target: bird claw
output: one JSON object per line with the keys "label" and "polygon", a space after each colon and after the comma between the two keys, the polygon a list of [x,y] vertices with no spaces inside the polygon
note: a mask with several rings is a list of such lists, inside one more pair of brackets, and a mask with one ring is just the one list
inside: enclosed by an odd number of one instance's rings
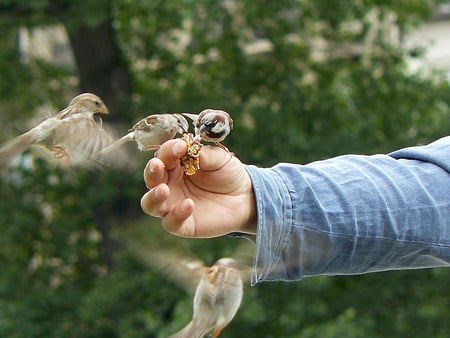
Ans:
{"label": "bird claw", "polygon": [[51,146],[53,147],[49,147],[48,149],[53,152],[53,157],[58,160],[63,160],[65,168],[70,166],[70,162],[71,156],[69,152],[63,147],[59,146]]}
{"label": "bird claw", "polygon": [[66,157],[70,158],[71,156],[67,151],[66,149],[60,146],[53,146],[48,149],[54,153],[53,155],[55,159],[60,159]]}

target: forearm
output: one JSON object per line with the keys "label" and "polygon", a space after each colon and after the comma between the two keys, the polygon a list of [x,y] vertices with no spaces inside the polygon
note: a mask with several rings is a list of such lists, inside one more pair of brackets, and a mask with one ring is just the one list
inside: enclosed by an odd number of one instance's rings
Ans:
{"label": "forearm", "polygon": [[369,156],[355,156],[351,155],[305,165],[282,164],[269,169],[261,169],[248,165],[247,170],[252,180],[257,207],[257,231],[254,282],[265,280],[292,280],[319,274],[353,274],[394,269],[419,268],[450,265],[450,173],[434,163],[403,159],[397,160],[385,155]]}

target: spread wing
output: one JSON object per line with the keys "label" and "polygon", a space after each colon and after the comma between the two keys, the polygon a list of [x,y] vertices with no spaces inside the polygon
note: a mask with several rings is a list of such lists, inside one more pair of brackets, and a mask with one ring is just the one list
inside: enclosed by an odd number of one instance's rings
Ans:
{"label": "spread wing", "polygon": [[112,136],[103,128],[102,124],[90,118],[80,116],[75,118],[59,120],[60,122],[56,129],[55,127],[46,141],[44,145],[48,148],[57,147],[63,148],[68,155],[69,159],[71,165],[90,165],[96,163],[100,163],[102,159],[98,154],[101,150],[113,142]]}
{"label": "spread wing", "polygon": [[[172,236],[164,236],[164,229],[157,227],[149,228],[147,222],[143,222],[121,231],[121,238],[125,239],[128,252],[147,267],[183,288],[187,291],[194,291],[198,284],[205,268],[204,263],[193,254],[185,242],[180,242]],[[155,237],[159,239],[156,242]]]}
{"label": "spread wing", "polygon": [[60,125],[62,121],[58,119],[52,118],[48,118],[33,128],[26,132],[18,136],[7,142],[0,147],[0,166],[6,166],[10,164],[10,162],[20,155],[34,144],[39,144],[45,141],[52,132]]}
{"label": "spread wing", "polygon": [[98,153],[113,142],[112,136],[103,128],[101,123],[82,115],[78,115],[70,119],[61,119],[53,117],[47,119],[25,133],[16,137],[3,145],[0,149],[0,166],[7,166],[11,161],[33,145],[38,145],[53,151],[57,149],[66,156],[71,165],[83,165],[102,164],[103,158]]}
{"label": "spread wing", "polygon": [[203,274],[207,268],[202,261],[193,257],[189,257],[173,250],[161,249],[148,248],[140,247],[142,248],[135,247],[130,249],[139,260],[165,277],[187,291],[192,292],[195,290]]}

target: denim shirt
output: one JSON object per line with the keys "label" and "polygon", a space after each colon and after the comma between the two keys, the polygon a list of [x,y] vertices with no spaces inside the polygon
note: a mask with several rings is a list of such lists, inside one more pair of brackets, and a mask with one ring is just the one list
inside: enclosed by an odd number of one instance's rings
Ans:
{"label": "denim shirt", "polygon": [[249,165],[245,167],[252,180],[257,207],[257,223],[256,246],[252,283],[271,280],[298,280],[308,276],[323,275],[358,274],[376,271],[450,266],[450,135],[425,146],[412,147],[399,150],[387,155],[346,155],[302,165],[283,163],[270,168],[259,168]]}

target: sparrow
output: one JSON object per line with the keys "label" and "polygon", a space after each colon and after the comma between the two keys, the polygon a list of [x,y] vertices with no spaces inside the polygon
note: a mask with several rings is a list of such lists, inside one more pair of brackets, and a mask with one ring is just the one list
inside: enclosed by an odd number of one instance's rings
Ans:
{"label": "sparrow", "polygon": [[179,247],[172,248],[173,243],[161,243],[150,250],[142,235],[138,232],[131,236],[128,248],[137,258],[157,271],[173,282],[188,291],[194,291],[192,320],[182,329],[169,337],[174,338],[199,338],[211,333],[213,337],[218,337],[221,332],[232,320],[240,307],[243,296],[243,281],[249,280],[252,272],[252,267],[246,263],[250,260],[245,252],[253,249],[248,246],[244,246],[236,252],[236,258],[225,257],[218,260],[210,267],[189,252],[181,252]]}
{"label": "sparrow", "polygon": [[126,143],[132,141],[136,141],[139,151],[149,151],[158,149],[161,144],[170,139],[174,138],[177,133],[183,134],[187,132],[188,128],[188,122],[181,114],[175,113],[165,113],[163,114],[154,114],[146,117],[137,122],[131,129],[129,129],[127,134],[116,141],[112,144],[101,151],[102,154],[109,152]]}
{"label": "sparrow", "polygon": [[197,115],[189,113],[183,113],[183,115],[191,119],[193,122],[195,130],[195,136],[199,139],[214,143],[218,146],[226,150],[229,150],[224,146],[220,142],[224,140],[233,128],[233,121],[230,115],[226,112],[222,110],[210,109],[206,109],[202,111]]}
{"label": "sparrow", "polygon": [[231,321],[236,314],[241,304],[243,296],[243,281],[236,261],[232,258],[221,258],[210,267],[203,267],[202,274],[194,295],[193,306],[193,316],[191,321],[182,329],[169,337],[174,338],[201,338],[208,334],[215,338],[219,336],[222,331]]}
{"label": "sparrow", "polygon": [[55,115],[47,118],[28,131],[14,138],[0,147],[0,165],[8,164],[12,160],[30,147],[34,145],[42,146],[51,151],[55,159],[64,159],[66,164],[80,162],[84,162],[90,159],[110,141],[109,136],[103,128],[101,119],[93,116],[97,114],[109,114],[108,108],[99,97],[91,93],[82,93],[72,99],[67,107]]}

